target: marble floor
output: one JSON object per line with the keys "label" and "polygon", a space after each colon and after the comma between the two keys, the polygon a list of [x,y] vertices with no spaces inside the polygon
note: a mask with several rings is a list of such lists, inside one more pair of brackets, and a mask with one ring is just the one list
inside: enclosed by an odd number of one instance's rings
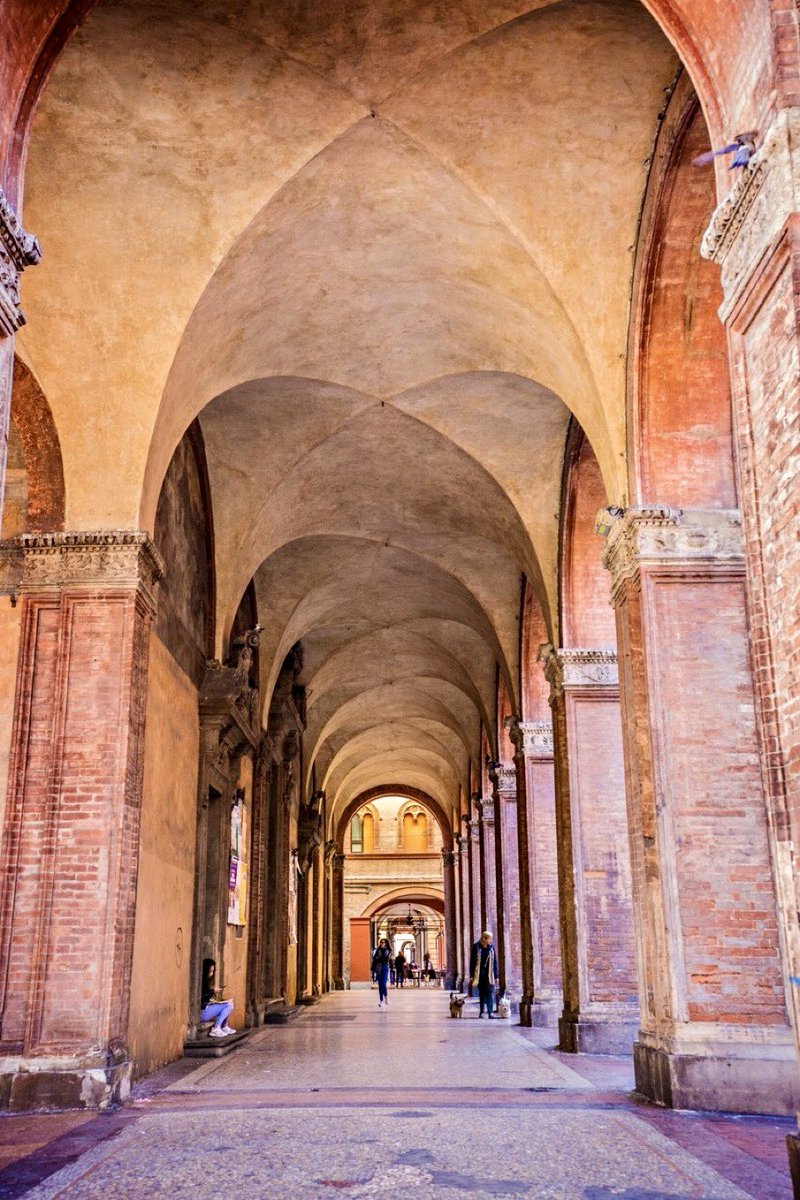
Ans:
{"label": "marble floor", "polygon": [[330,995],[288,1025],[263,1027],[224,1060],[183,1060],[138,1085],[133,1105],[110,1115],[8,1116],[0,1119],[0,1200],[16,1197],[121,1200],[133,1197],[250,1200],[284,1197],[374,1197],[404,1193],[426,1200],[455,1200],[498,1196],[561,1200],[785,1200],[791,1193],[783,1141],[792,1121],[665,1112],[635,1099],[628,1060],[561,1055],[551,1050],[552,1031],[524,1031],[507,1021],[477,1021],[477,1007],[468,1003],[463,1020],[450,1020],[444,992],[409,990],[392,992],[387,1010],[379,1010],[375,991],[358,990]]}

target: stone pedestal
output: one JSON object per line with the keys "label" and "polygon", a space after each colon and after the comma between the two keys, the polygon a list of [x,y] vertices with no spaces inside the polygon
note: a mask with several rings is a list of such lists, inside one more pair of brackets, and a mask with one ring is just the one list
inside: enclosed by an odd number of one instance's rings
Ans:
{"label": "stone pedestal", "polygon": [[556,1026],[563,1007],[555,802],[555,782],[552,721],[520,722],[528,818],[528,857],[531,883],[532,961],[533,991],[532,1024],[536,1026]]}
{"label": "stone pedestal", "polygon": [[611,572],[621,657],[627,780],[642,1020],[635,1053],[637,1089],[652,1099],[674,1107],[753,1112],[790,1112],[798,1102],[796,1070],[781,955],[773,856],[763,782],[752,679],[740,521],[737,511],[681,511],[655,507],[632,509],[612,527],[602,559]]}
{"label": "stone pedestal", "polygon": [[21,631],[6,817],[2,847],[2,907],[0,911],[0,1097],[5,1108],[102,1107],[128,1097],[131,1067],[127,1045],[138,857],[149,636],[161,563],[148,535],[137,532],[23,535],[4,549],[4,582],[22,594]]}
{"label": "stone pedestal", "polygon": [[616,656],[611,650],[565,649],[557,652],[550,649],[544,668],[551,687],[550,701],[553,714],[559,880],[562,937],[563,1013],[558,1025],[562,1051],[622,1054],[631,1050],[637,1026],[637,990],[631,907],[631,879],[628,846]]}

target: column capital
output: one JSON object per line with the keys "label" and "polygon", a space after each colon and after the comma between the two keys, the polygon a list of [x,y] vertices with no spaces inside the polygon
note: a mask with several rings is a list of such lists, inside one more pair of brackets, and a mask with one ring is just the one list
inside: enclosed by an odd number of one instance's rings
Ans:
{"label": "column capital", "polygon": [[462,857],[467,852],[468,840],[468,836],[464,835],[456,835],[454,839],[459,853]]}
{"label": "column capital", "polygon": [[564,696],[565,690],[576,688],[617,686],[618,682],[617,652],[609,648],[564,648],[556,650],[548,643],[540,647],[539,659],[543,664],[544,674],[550,686],[550,705]]}
{"label": "column capital", "polygon": [[41,594],[68,590],[105,591],[140,591],[153,612],[156,606],[156,585],[164,573],[163,561],[148,533],[143,531],[114,530],[40,533],[24,533],[0,545],[0,594]]}
{"label": "column capital", "polygon": [[695,509],[685,510],[660,506],[632,506],[612,526],[601,555],[602,562],[611,575],[611,601],[615,606],[620,602],[625,583],[637,576],[642,565],[655,567],[673,564],[728,563],[743,564],[744,556],[741,515],[738,509],[714,510]]}
{"label": "column capital", "polygon": [[469,840],[476,844],[479,840],[480,834],[479,823],[479,819],[475,818],[470,820],[467,822],[468,836]]}
{"label": "column capital", "polygon": [[481,797],[478,802],[480,810],[480,820],[485,824],[494,823],[494,797]]}
{"label": "column capital", "polygon": [[501,801],[516,801],[517,775],[515,763],[502,762],[493,769],[492,778]]}
{"label": "column capital", "polygon": [[787,107],[778,112],[749,163],[739,174],[731,190],[715,209],[701,243],[701,253],[703,257],[720,265],[724,298],[719,310],[720,319],[725,323],[731,315],[744,285],[768,248],[775,243],[788,220],[800,207],[800,107]]}
{"label": "column capital", "polygon": [[0,337],[10,337],[27,321],[20,306],[19,289],[19,277],[25,267],[35,265],[41,260],[41,249],[35,236],[26,232],[4,192],[0,186]]}
{"label": "column capital", "polygon": [[522,733],[524,755],[529,758],[552,758],[554,753],[553,730],[552,720],[540,721],[520,722],[520,729]]}
{"label": "column capital", "polygon": [[452,868],[455,866],[456,856],[456,852],[452,850],[443,848],[441,852],[443,861],[443,865],[445,869]]}

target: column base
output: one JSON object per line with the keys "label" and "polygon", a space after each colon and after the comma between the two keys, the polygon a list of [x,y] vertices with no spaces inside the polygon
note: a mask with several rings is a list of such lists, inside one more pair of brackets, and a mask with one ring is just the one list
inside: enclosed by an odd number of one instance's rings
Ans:
{"label": "column base", "polygon": [[563,1003],[560,997],[548,998],[537,998],[533,1001],[532,1024],[536,1027],[549,1027],[553,1028],[558,1025]]}
{"label": "column base", "polygon": [[133,1063],[126,1057],[119,1057],[115,1054],[112,1061],[101,1064],[71,1059],[4,1059],[6,1069],[0,1072],[0,1110],[11,1112],[78,1109],[103,1110],[128,1101],[130,1097]]}
{"label": "column base", "polygon": [[599,1016],[589,1015],[576,1017],[563,1015],[558,1019],[559,1039],[559,1051],[570,1053],[583,1053],[609,1055],[627,1055],[631,1053],[638,1030],[638,1020],[626,1018],[626,1014],[611,1014]]}
{"label": "column base", "polygon": [[347,990],[347,985],[344,978],[335,978],[333,981],[333,990],[338,991],[343,990]]}
{"label": "column base", "polygon": [[767,1046],[750,1047],[752,1054],[737,1054],[738,1046],[727,1047],[728,1052],[696,1053],[675,1053],[636,1041],[633,1050],[636,1091],[650,1100],[669,1108],[791,1116],[800,1102],[800,1087],[796,1078],[796,1067],[792,1048],[787,1045],[785,1055],[766,1057]]}
{"label": "column base", "polygon": [[787,1137],[787,1146],[792,1183],[794,1200],[800,1200],[800,1134],[789,1134]]}

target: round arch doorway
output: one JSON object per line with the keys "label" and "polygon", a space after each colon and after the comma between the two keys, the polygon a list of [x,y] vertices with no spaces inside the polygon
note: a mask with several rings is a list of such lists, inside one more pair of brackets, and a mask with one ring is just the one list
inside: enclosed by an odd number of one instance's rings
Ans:
{"label": "round arch doorway", "polygon": [[430,956],[434,968],[438,971],[444,966],[445,944],[444,896],[433,888],[425,888],[412,891],[395,889],[373,902],[360,916],[350,919],[350,973],[351,985],[371,981],[371,953],[381,937],[389,938],[393,958],[402,950],[407,961],[422,965],[426,955]]}

